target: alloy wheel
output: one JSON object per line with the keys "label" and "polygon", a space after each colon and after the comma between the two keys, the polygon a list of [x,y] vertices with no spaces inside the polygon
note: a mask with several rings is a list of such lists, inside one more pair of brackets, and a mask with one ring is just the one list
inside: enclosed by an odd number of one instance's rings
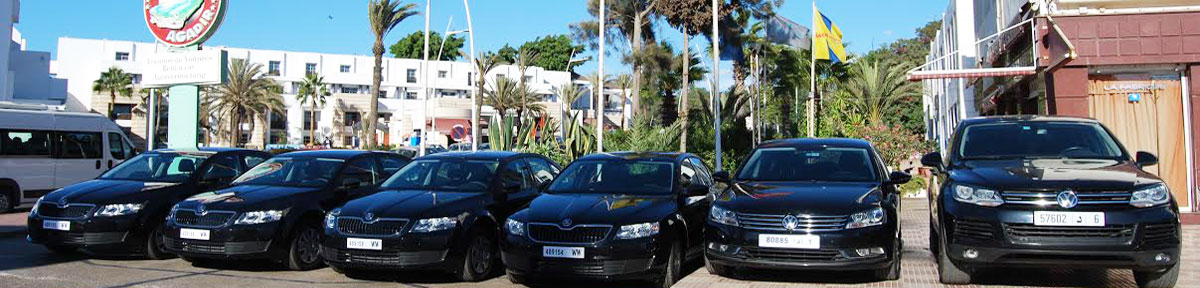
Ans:
{"label": "alloy wheel", "polygon": [[301,232],[297,241],[297,247],[301,261],[305,263],[313,263],[319,260],[320,254],[320,236],[315,229],[306,229]]}
{"label": "alloy wheel", "polygon": [[472,270],[478,275],[482,275],[489,272],[493,261],[493,254],[490,248],[492,243],[485,237],[479,237],[473,242],[475,242],[468,253],[468,258],[471,263]]}

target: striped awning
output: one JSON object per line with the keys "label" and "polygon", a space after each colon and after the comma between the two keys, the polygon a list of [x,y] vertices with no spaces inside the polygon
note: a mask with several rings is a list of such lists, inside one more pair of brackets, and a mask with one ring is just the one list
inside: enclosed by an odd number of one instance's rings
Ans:
{"label": "striped awning", "polygon": [[1003,68],[988,68],[968,69],[946,70],[918,71],[913,71],[909,73],[907,77],[909,81],[917,81],[933,79],[979,78],[990,77],[1007,77],[1033,75],[1037,73],[1037,67],[1005,67]]}

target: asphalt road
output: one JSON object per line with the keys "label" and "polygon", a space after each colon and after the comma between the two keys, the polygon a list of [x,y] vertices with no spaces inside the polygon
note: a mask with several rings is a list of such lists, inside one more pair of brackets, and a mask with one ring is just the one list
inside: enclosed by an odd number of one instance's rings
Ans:
{"label": "asphalt road", "polygon": [[[52,254],[40,246],[27,244],[21,236],[0,236],[0,287],[297,287],[517,287],[500,275],[481,283],[457,283],[451,276],[425,272],[375,274],[349,278],[328,269],[300,272],[284,271],[271,263],[241,262],[218,266],[196,266],[178,259],[158,261],[150,261],[131,258]],[[676,287],[939,287],[932,259],[926,245],[927,231],[924,200],[906,201],[902,215],[905,243],[902,279],[897,281],[875,282],[862,273],[813,273],[745,271],[736,275],[737,279],[722,278],[706,273],[697,262],[689,265],[686,276]],[[1120,270],[1074,270],[1064,267],[1060,269],[1009,269],[985,272],[975,286],[1004,287],[1134,287],[1131,272]],[[1200,226],[1186,226],[1184,234],[1185,241],[1184,264],[1179,287],[1200,287],[1200,261],[1190,260],[1200,258]],[[534,285],[542,287],[630,287],[639,283],[573,283],[553,282]]]}

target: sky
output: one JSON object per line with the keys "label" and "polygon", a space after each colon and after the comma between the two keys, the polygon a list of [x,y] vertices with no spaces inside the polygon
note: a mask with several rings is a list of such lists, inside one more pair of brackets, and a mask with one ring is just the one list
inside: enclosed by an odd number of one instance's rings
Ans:
{"label": "sky", "polygon": [[[366,0],[232,0],[225,21],[206,45],[262,49],[361,55],[370,55],[373,38],[366,21]],[[147,29],[142,13],[142,1],[129,0],[75,1],[21,0],[20,21],[16,26],[28,41],[28,49],[56,54],[58,37],[87,38],[152,42],[153,38]],[[570,33],[569,25],[591,17],[585,10],[586,0],[470,0],[477,52],[494,51],[507,44],[516,47],[539,36]],[[851,52],[862,53],[900,38],[913,37],[915,29],[930,21],[940,19],[949,0],[818,0],[817,4],[823,13],[839,26]],[[466,16],[462,0],[434,0],[430,15],[430,29],[442,33],[450,22],[451,30],[466,30]],[[789,0],[777,12],[782,16],[807,26],[811,23],[811,1]],[[388,45],[415,31],[424,29],[424,13],[402,22],[384,41]],[[620,63],[620,56],[610,52],[605,61],[606,74],[626,72],[630,69]],[[677,44],[682,43],[679,32],[665,25],[655,27],[660,37]],[[574,70],[585,74],[596,70],[597,61],[592,60]],[[701,38],[693,38],[692,47],[701,48],[712,44]],[[729,83],[728,62],[722,65],[722,83]],[[424,12],[425,1],[405,0],[417,4],[417,9]],[[589,51],[579,55],[596,57],[596,51]]]}

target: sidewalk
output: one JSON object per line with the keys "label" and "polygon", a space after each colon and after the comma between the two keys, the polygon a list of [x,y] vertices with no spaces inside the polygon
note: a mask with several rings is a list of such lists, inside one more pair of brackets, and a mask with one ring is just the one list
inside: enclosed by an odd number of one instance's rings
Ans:
{"label": "sidewalk", "polygon": [[19,209],[18,212],[0,214],[0,238],[23,236],[26,232],[26,221],[28,213],[28,209]]}

